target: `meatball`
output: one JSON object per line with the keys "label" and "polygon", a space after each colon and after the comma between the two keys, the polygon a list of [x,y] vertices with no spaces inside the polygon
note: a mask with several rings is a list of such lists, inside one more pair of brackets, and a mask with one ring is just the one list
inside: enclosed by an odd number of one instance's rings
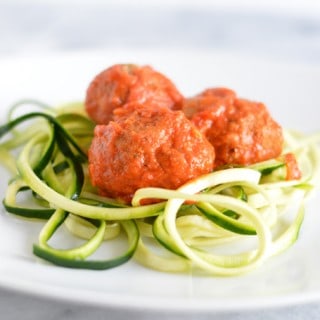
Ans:
{"label": "meatball", "polygon": [[170,109],[180,109],[183,97],[172,82],[165,76],[148,66],[139,66],[132,64],[117,64],[99,73],[90,84],[87,90],[85,102],[86,111],[91,118],[98,124],[106,124],[113,119],[113,110],[120,107],[129,102],[146,103],[155,107],[164,106]]}
{"label": "meatball", "polygon": [[182,109],[185,110],[192,110],[190,118],[199,130],[204,134],[214,147],[216,154],[215,167],[228,164],[232,164],[247,165],[277,157],[281,154],[283,146],[283,136],[282,129],[278,123],[272,118],[264,104],[243,99],[237,98],[232,91],[225,91],[225,95],[217,94],[220,90],[216,91],[211,89],[195,97],[185,100]]}
{"label": "meatball", "polygon": [[143,187],[161,187],[171,189],[176,189],[184,183],[193,178],[212,171],[213,167],[215,154],[213,146],[206,139],[185,116],[181,111],[173,111],[165,108],[155,109],[150,105],[137,105],[134,111],[118,121],[112,121],[105,125],[96,125],[95,134],[89,152],[89,172],[92,184],[97,187],[102,195],[120,199],[128,204],[131,200],[133,195],[136,190]]}

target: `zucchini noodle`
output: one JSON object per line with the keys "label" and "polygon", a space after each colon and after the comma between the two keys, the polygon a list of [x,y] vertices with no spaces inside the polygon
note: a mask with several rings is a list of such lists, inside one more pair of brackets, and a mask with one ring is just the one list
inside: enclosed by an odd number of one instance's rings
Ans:
{"label": "zucchini noodle", "polygon": [[[305,212],[304,208],[305,202],[320,179],[320,151],[318,145],[320,134],[306,135],[291,131],[285,131],[285,142],[284,153],[294,153],[303,175],[299,180],[286,180],[286,164],[280,157],[245,167],[222,168],[188,182],[176,190],[157,188],[144,188],[137,190],[130,205],[98,195],[88,176],[87,152],[93,137],[94,123],[87,117],[82,103],[75,103],[53,108],[39,102],[29,100],[16,103],[8,112],[8,122],[0,127],[0,161],[11,175],[3,202],[6,212],[28,219],[42,219],[44,224],[37,243],[33,244],[33,253],[41,259],[53,264],[71,268],[106,269],[121,265],[132,258],[146,267],[167,272],[187,272],[191,270],[222,276],[233,276],[251,271],[264,263],[267,259],[280,253],[288,248],[297,240]],[[60,228],[68,231],[73,236],[83,242],[71,248],[57,248],[52,241]],[[106,241],[112,243],[116,240],[126,243],[125,248],[109,257],[101,257],[99,250]],[[41,110],[14,117],[13,113],[26,104],[33,105]],[[151,200],[152,204],[142,205],[145,200]]]}

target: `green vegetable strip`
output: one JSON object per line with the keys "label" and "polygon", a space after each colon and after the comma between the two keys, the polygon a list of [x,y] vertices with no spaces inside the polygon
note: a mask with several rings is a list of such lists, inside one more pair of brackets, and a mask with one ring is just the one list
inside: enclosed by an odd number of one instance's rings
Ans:
{"label": "green vegetable strip", "polygon": [[51,217],[55,210],[48,208],[26,208],[25,206],[21,206],[17,205],[16,200],[17,194],[27,186],[21,179],[16,179],[11,182],[7,189],[6,195],[4,201],[3,199],[3,204],[7,212],[27,218],[45,219],[46,220]]}
{"label": "green vegetable strip", "polygon": [[[15,102],[9,109],[8,115],[7,116],[8,122],[11,122],[14,118],[14,113],[17,109],[26,105],[32,105],[32,106],[43,110],[44,109],[46,113],[49,113],[53,115],[55,112],[53,108],[43,102],[32,99],[25,99]],[[16,147],[29,140],[32,136],[38,132],[39,132],[39,125],[35,126],[37,127],[30,128],[27,130],[19,131],[14,128],[10,131],[14,136],[14,138],[5,146],[9,146],[11,148],[12,148]]]}
{"label": "green vegetable strip", "polygon": [[[250,264],[240,265],[228,268],[212,263],[207,259],[205,259],[183,241],[176,227],[176,222],[177,213],[183,201],[179,199],[170,199],[167,203],[164,214],[165,218],[164,222],[168,233],[173,240],[183,253],[197,265],[202,268],[212,273],[224,275],[234,275],[249,271],[261,264],[267,256],[272,237],[270,231],[259,216],[258,212],[240,200],[220,195],[214,195],[214,203],[219,206],[226,207],[239,213],[247,218],[252,224],[256,231],[260,244],[259,249],[250,262]],[[196,193],[213,185],[235,181],[249,181],[254,177],[254,173],[247,169],[229,169],[227,170],[219,171],[196,180],[196,182],[190,182],[178,189],[178,191],[189,193]]]}
{"label": "green vegetable strip", "polygon": [[[185,186],[191,185],[199,192],[206,189],[222,184],[228,183],[230,182],[234,183],[241,182],[239,183],[246,182],[251,183],[257,185],[261,176],[260,173],[254,170],[245,168],[235,168],[233,169],[228,169],[207,174],[200,177],[191,182],[186,184]],[[184,191],[185,189],[180,188],[177,190],[171,190],[160,188],[142,188],[137,190],[132,200],[132,204],[135,206],[139,206],[141,200],[150,198],[165,199],[175,199],[175,198],[187,200],[200,201],[211,201],[212,194],[208,193],[195,194],[190,192]],[[225,182],[222,178],[229,178]],[[222,172],[224,173],[222,176]]]}
{"label": "green vegetable strip", "polygon": [[176,221],[177,228],[182,236],[183,239],[187,239],[187,243],[192,243],[197,242],[201,239],[200,243],[205,243],[206,238],[210,242],[214,240],[217,242],[222,241],[227,238],[230,239],[240,238],[240,235],[236,235],[232,232],[221,227],[217,225],[208,219],[204,216],[199,214],[191,214],[187,215],[183,215],[178,217]]}
{"label": "green vegetable strip", "polygon": [[34,246],[38,248],[35,253],[39,252],[41,248],[41,251],[59,259],[71,260],[76,259],[84,259],[90,255],[97,250],[103,240],[104,236],[105,228],[105,221],[100,220],[100,225],[97,230],[93,237],[83,245],[79,247],[67,250],[59,250],[51,248],[47,243],[47,242],[58,228],[64,221],[67,216],[67,214],[64,210],[58,209],[56,211],[48,221],[44,228],[43,228],[39,237],[39,244]]}
{"label": "green vegetable strip", "polygon": [[57,143],[61,152],[72,162],[72,168],[74,171],[76,176],[76,180],[77,182],[73,191],[74,191],[72,196],[71,197],[72,200],[76,200],[79,198],[82,188],[84,181],[84,175],[81,163],[79,162],[73,153],[68,144],[64,139],[64,136],[62,136],[61,132],[57,131],[56,136]]}
{"label": "green vegetable strip", "polygon": [[[57,209],[54,214],[50,218],[42,230],[39,237],[39,245],[34,245],[34,253],[37,255],[51,257],[51,259],[57,259],[60,261],[67,261],[76,259],[83,259],[92,254],[100,245],[103,240],[105,229],[105,222],[100,220],[100,225],[97,230],[97,231],[93,237],[83,245],[77,248],[68,250],[59,250],[51,248],[47,243],[47,242],[58,228],[62,224],[66,218],[68,214],[67,212],[61,209]],[[79,185],[82,183],[81,176],[79,181],[79,176],[76,170],[73,170],[73,178],[64,196],[68,198],[75,198],[79,191]],[[64,144],[65,152],[66,156],[73,157],[73,155],[68,147]],[[69,160],[71,168],[76,164],[71,160]]]}
{"label": "green vegetable strip", "polygon": [[54,151],[55,147],[55,140],[56,136],[55,131],[52,127],[50,127],[48,140],[46,138],[46,143],[43,149],[43,151],[37,162],[34,166],[33,169],[35,173],[39,176],[40,176],[43,169],[47,166],[50,161]]}
{"label": "green vegetable strip", "polygon": [[42,109],[46,109],[47,111],[51,111],[53,114],[55,111],[56,110],[45,103],[42,102],[34,99],[25,99],[23,100],[18,101],[12,105],[9,109],[8,115],[8,119],[10,122],[13,118],[13,115],[16,110],[17,109],[22,106],[25,105],[34,105],[34,106]]}
{"label": "green vegetable strip", "polygon": [[[56,173],[53,166],[52,165],[48,165],[42,172],[41,174],[43,179],[46,183],[46,184],[57,192],[61,194],[63,194],[65,191],[65,178],[62,182],[61,176],[60,176],[57,174]],[[67,166],[67,168],[69,168],[69,164]],[[65,162],[68,163],[67,161]]]}
{"label": "green vegetable strip", "polygon": [[73,137],[68,133],[63,126],[61,126],[59,122],[54,117],[49,115],[49,114],[37,112],[32,112],[34,113],[29,113],[15,119],[0,127],[0,138],[5,134],[12,130],[15,127],[25,121],[33,118],[40,117],[47,119],[51,124],[55,126],[55,130],[56,129],[64,136],[66,140],[68,140],[83,158],[86,159],[87,157],[85,153],[83,151],[78,145],[75,141]]}
{"label": "green vegetable strip", "polygon": [[171,238],[165,228],[164,223],[164,217],[162,212],[156,219],[153,225],[152,231],[155,238],[160,244],[173,253],[177,255],[185,258],[185,256],[182,250],[177,246],[175,241]]}
{"label": "green vegetable strip", "polygon": [[298,239],[299,233],[304,219],[305,213],[305,209],[304,202],[303,200],[298,209],[298,212],[294,220],[284,232],[273,241],[271,249],[270,256],[276,255],[279,254],[285,250],[291,245]]}
{"label": "green vegetable strip", "polygon": [[7,170],[9,170],[12,175],[16,174],[16,168],[15,159],[8,149],[7,149],[2,145],[0,145],[0,163],[5,166]]}
{"label": "green vegetable strip", "polygon": [[92,121],[85,117],[81,115],[72,113],[73,114],[67,113],[66,114],[62,114],[57,116],[56,119],[61,125],[62,126],[69,132],[75,133],[76,131],[80,136],[87,135],[93,137],[93,132],[95,125]]}
{"label": "green vegetable strip", "polygon": [[[70,213],[64,222],[64,226],[75,236],[79,238],[87,240],[91,238],[95,232],[97,227],[99,226],[99,220],[95,220],[84,218],[71,214]],[[104,240],[108,240],[116,238],[120,234],[121,228],[120,223],[116,222],[112,222],[110,223],[106,223],[106,228],[104,236]],[[140,232],[140,227],[139,230]]]}
{"label": "green vegetable strip", "polygon": [[[197,206],[200,210],[208,219],[227,230],[237,233],[247,235],[256,235],[256,231],[250,225],[242,223],[232,218],[227,216],[218,210],[212,205],[210,203],[200,202],[196,204],[198,205]],[[229,210],[229,212],[235,212],[230,210]]]}
{"label": "green vegetable strip", "polygon": [[184,258],[174,255],[170,256],[166,255],[157,254],[150,249],[148,247],[140,238],[134,257],[140,264],[150,268],[161,271],[170,272],[186,272],[191,271],[192,266],[192,262]]}
{"label": "green vegetable strip", "polygon": [[[129,244],[127,251],[114,258],[105,260],[82,260],[83,248],[81,249],[80,256],[77,256],[77,251],[71,252],[56,251],[56,250],[38,245],[34,245],[33,250],[34,254],[54,264],[66,267],[75,268],[98,270],[113,268],[126,262],[131,259],[135,252],[139,241],[139,231],[134,221],[128,220],[126,221],[122,221],[121,224],[127,235]],[[103,239],[105,224],[101,219],[101,226],[93,237],[89,240],[90,242],[89,246],[91,246],[90,250],[85,250],[85,254],[89,254],[91,250],[98,246],[99,240]]]}
{"label": "green vegetable strip", "polygon": [[[165,226],[170,236],[176,243],[182,252],[198,266],[212,273],[224,275],[235,275],[250,271],[262,263],[268,255],[268,252],[272,238],[270,231],[259,216],[258,212],[240,200],[220,195],[216,195],[215,204],[221,206],[227,205],[248,219],[252,224],[256,231],[259,241],[259,247],[257,252],[248,264],[231,266],[226,269],[219,264],[211,263],[209,259],[205,259],[194,250],[184,243],[176,228],[175,221],[177,212],[182,201],[174,199],[169,200],[165,209]],[[231,257],[226,257],[227,262]]]}

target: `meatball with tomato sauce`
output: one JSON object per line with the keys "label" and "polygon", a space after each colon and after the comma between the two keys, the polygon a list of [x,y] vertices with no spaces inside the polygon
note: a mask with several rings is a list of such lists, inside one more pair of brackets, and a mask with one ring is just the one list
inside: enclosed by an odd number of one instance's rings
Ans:
{"label": "meatball with tomato sauce", "polygon": [[173,111],[165,108],[155,109],[151,105],[137,105],[134,111],[116,121],[112,121],[105,125],[96,125],[95,134],[89,152],[89,172],[92,184],[97,187],[102,195],[120,199],[126,203],[130,202],[135,191],[143,187],[161,187],[169,189],[175,189],[191,179],[212,171],[214,163],[215,152],[213,147],[199,131],[185,116],[181,111]]}
{"label": "meatball with tomato sauce", "polygon": [[183,98],[175,86],[167,77],[148,66],[139,66],[132,64],[116,64],[98,74],[89,85],[86,95],[85,104],[86,110],[89,116],[98,124],[106,124],[113,119],[113,111],[129,102],[143,103],[152,104],[154,108],[161,106],[171,109],[180,109]]}
{"label": "meatball with tomato sauce", "polygon": [[278,123],[273,119],[264,104],[243,99],[237,98],[234,92],[228,89],[219,88],[207,90],[197,96],[185,100],[183,104],[182,110],[188,110],[190,119],[196,126],[207,138],[215,148],[216,156],[215,167],[227,164],[232,164],[247,165],[277,157],[281,154],[283,146],[283,136],[282,129]]}

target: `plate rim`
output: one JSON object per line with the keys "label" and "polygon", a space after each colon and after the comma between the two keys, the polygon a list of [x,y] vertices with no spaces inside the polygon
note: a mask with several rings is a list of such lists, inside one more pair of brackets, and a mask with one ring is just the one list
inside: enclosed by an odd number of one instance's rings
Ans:
{"label": "plate rim", "polygon": [[[76,303],[82,303],[104,307],[113,307],[134,310],[138,310],[161,311],[164,303],[166,307],[166,311],[175,312],[213,312],[224,312],[257,310],[263,308],[273,308],[289,306],[295,304],[302,304],[316,302],[320,302],[320,287],[318,291],[303,292],[303,295],[296,293],[283,296],[271,297],[263,297],[249,298],[253,303],[249,304],[243,302],[248,299],[240,299],[230,298],[227,304],[222,303],[223,299],[212,298],[219,302],[217,303],[208,303],[210,299],[206,298],[201,302],[198,298],[195,302],[189,299],[186,305],[186,298],[179,299],[175,298],[175,303],[170,299],[164,299],[160,298],[161,303],[155,301],[155,298],[149,298],[147,306],[142,306],[137,303],[141,297],[135,298],[125,295],[121,296],[123,300],[118,301],[119,295],[107,293],[95,293],[102,298],[96,299],[83,299],[87,295],[82,289],[78,295],[74,294],[70,295],[66,292],[61,293],[58,287],[39,284],[35,285],[26,281],[23,285],[14,282],[0,276],[0,287],[22,293],[32,294],[36,296]],[[300,68],[314,72],[320,73],[320,66],[301,63],[287,63],[268,61],[257,59],[257,63],[266,63],[272,65],[280,65],[284,67],[289,67]],[[61,54],[51,56],[55,59],[71,59],[74,55],[79,60],[83,56],[94,55],[98,52],[89,52]],[[29,61],[36,61],[37,58],[31,58],[26,57],[22,58],[16,57],[0,60],[0,65],[3,63],[14,63],[18,61],[25,63]],[[224,52],[215,53],[220,59]],[[191,54],[200,54],[204,50],[196,51]],[[230,55],[226,54],[225,58],[229,59]],[[50,59],[50,57],[43,57],[43,59]],[[99,51],[99,55],[104,54]],[[239,60],[239,57],[234,58]],[[81,296],[80,302],[79,295]]]}

